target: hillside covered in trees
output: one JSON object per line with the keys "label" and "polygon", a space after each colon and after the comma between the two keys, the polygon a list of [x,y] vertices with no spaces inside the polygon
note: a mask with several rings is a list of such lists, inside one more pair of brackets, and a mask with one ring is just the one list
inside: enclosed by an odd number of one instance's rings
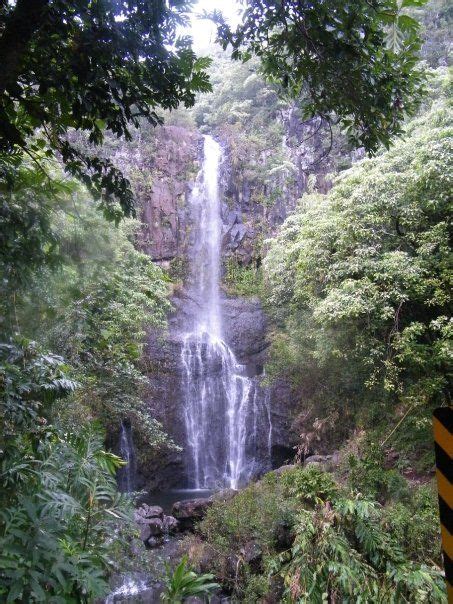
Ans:
{"label": "hillside covered in trees", "polygon": [[[239,4],[189,2],[18,0],[0,3],[0,602],[192,602],[232,603],[447,602],[436,485],[432,414],[436,407],[451,408],[452,318],[451,192],[452,183],[451,7],[448,0],[245,1]],[[216,40],[193,45],[189,30],[197,13],[207,8],[203,23],[216,30]]]}

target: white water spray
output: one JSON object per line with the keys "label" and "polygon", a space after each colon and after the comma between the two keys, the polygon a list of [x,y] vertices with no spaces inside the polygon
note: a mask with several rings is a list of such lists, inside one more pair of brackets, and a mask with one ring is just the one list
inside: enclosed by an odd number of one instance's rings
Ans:
{"label": "white water spray", "polygon": [[192,284],[191,293],[199,307],[192,331],[184,335],[181,357],[184,373],[185,400],[184,415],[188,447],[190,454],[190,480],[195,488],[212,488],[224,486],[235,488],[249,479],[256,471],[258,443],[264,420],[267,432],[265,436],[266,446],[271,434],[270,415],[268,411],[268,399],[261,391],[258,378],[246,376],[246,368],[237,361],[233,352],[223,339],[219,282],[220,278],[221,233],[222,225],[220,214],[219,173],[221,149],[218,143],[210,136],[205,136],[203,164],[190,200],[193,227],[196,231],[193,235],[191,262]]}
{"label": "white water spray", "polygon": [[118,482],[121,491],[129,493],[133,491],[135,487],[135,453],[133,444],[132,429],[129,422],[122,421],[120,429],[120,443],[119,441],[120,456],[126,463],[126,465],[118,470]]}

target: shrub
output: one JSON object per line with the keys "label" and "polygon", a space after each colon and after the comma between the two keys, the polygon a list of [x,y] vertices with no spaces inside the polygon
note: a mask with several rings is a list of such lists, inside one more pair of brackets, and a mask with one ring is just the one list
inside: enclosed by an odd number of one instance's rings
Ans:
{"label": "shrub", "polygon": [[372,499],[376,499],[383,502],[393,499],[401,501],[408,501],[410,497],[409,487],[406,479],[395,469],[385,469],[386,462],[384,449],[375,443],[367,443],[360,458],[351,454],[348,459],[348,481],[351,488],[362,493],[366,496]]}
{"label": "shrub", "polygon": [[265,480],[251,485],[236,495],[231,501],[215,503],[209,510],[199,529],[202,536],[209,542],[224,552],[237,552],[242,545],[253,540],[257,540],[268,550],[272,548],[275,542],[276,529],[280,523],[292,523],[294,511],[294,501],[284,498],[279,481],[268,475]]}
{"label": "shrub", "polygon": [[433,485],[423,485],[412,492],[408,504],[397,502],[392,503],[383,509],[383,521],[386,529],[403,548],[407,556],[420,562],[427,561],[433,561],[442,566],[441,553],[441,547],[438,504],[436,489]]}
{"label": "shrub", "polygon": [[316,504],[333,499],[338,494],[339,488],[332,475],[322,471],[314,467],[310,466],[305,469],[300,469],[284,472],[281,479],[284,490],[288,495],[306,503]]}
{"label": "shrub", "polygon": [[[230,501],[214,504],[199,528],[199,536],[188,545],[188,550],[205,570],[210,569],[238,601],[259,602],[263,598],[276,596],[280,602],[315,604],[326,602],[421,602],[440,603],[446,601],[436,536],[436,517],[433,494],[428,488],[422,488],[414,494],[408,489],[404,497],[385,507],[337,481],[334,476],[315,467],[298,467],[279,474],[270,472],[261,481],[246,488]],[[366,478],[363,483],[374,487],[381,479],[376,473],[376,457],[371,457],[372,461],[359,462]],[[259,563],[246,559],[244,545],[253,541],[260,553]],[[281,525],[289,527],[289,543],[284,549],[278,537]],[[391,470],[383,482],[388,487],[398,474]],[[280,594],[279,581],[284,583]]]}
{"label": "shrub", "polygon": [[165,592],[161,595],[161,599],[165,602],[173,604],[178,604],[188,597],[201,597],[206,596],[211,592],[219,587],[218,583],[213,582],[213,574],[208,574],[198,575],[188,567],[188,559],[185,555],[174,571],[168,568],[166,577],[164,579],[166,586]]}
{"label": "shrub", "polygon": [[284,577],[286,589],[285,596],[287,602],[320,603],[326,601],[359,602],[446,602],[442,575],[439,568],[411,562],[404,554],[395,538],[387,533],[382,523],[382,509],[377,504],[358,497],[353,499],[342,496],[333,501],[318,505],[312,510],[301,510],[296,530],[296,537],[291,551],[277,557],[274,570]]}
{"label": "shrub", "polygon": [[5,428],[0,437],[1,456],[0,487],[0,600],[7,602],[90,602],[104,594],[107,588],[106,577],[111,566],[110,541],[119,521],[127,522],[131,515],[129,499],[117,493],[115,471],[124,464],[120,458],[104,450],[104,431],[95,423],[68,432],[50,423],[52,412],[77,386],[68,376],[69,369],[60,357],[41,351],[36,344],[23,340],[13,344],[0,346],[0,382],[3,386],[0,413]]}
{"label": "shrub", "polygon": [[262,273],[261,269],[254,266],[242,266],[233,258],[229,258],[226,262],[225,268],[224,281],[228,291],[232,295],[242,296],[246,297],[261,296],[263,286],[262,279]]}

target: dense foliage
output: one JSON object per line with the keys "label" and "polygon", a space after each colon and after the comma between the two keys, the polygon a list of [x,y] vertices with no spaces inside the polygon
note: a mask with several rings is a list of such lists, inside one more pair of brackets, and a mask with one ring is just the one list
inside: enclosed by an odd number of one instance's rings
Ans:
{"label": "dense foliage", "polygon": [[127,417],[135,430],[137,444],[151,456],[155,447],[168,441],[145,406],[146,382],[140,360],[146,325],[164,325],[168,308],[167,285],[163,272],[133,246],[138,226],[132,219],[115,228],[96,209],[96,202],[76,184],[63,178],[57,165],[47,162],[47,175],[33,164],[24,162],[17,168],[14,184],[3,197],[2,226],[0,329],[2,338],[0,368],[2,433],[0,437],[1,467],[1,498],[0,537],[2,553],[0,572],[3,594],[7,601],[60,601],[89,602],[106,592],[113,546],[118,554],[122,542],[112,537],[129,516],[129,502],[117,493],[116,472],[123,461],[105,450],[106,428],[109,442],[115,439],[120,422]]}
{"label": "dense foliage", "polygon": [[[420,456],[430,448],[430,413],[435,406],[450,403],[451,313],[450,302],[451,280],[450,221],[452,184],[449,163],[451,155],[451,110],[448,97],[433,102],[431,109],[407,126],[407,135],[389,151],[372,160],[366,160],[347,172],[327,195],[307,195],[302,198],[298,211],[286,221],[278,237],[272,243],[265,264],[272,311],[281,329],[274,342],[275,368],[291,372],[295,380],[306,384],[308,403],[325,414],[336,410],[350,418],[346,430],[361,424],[379,426],[383,443],[398,444]],[[443,88],[448,96],[448,76],[441,71],[436,88],[437,96]]]}
{"label": "dense foliage", "polygon": [[157,110],[177,107],[181,102],[188,106],[193,104],[196,92],[209,90],[209,85],[205,71],[209,61],[197,58],[191,48],[190,38],[178,36],[177,28],[186,22],[191,2],[175,0],[168,2],[91,2],[87,0],[19,0],[15,2],[2,2],[0,6],[0,62],[2,69],[0,76],[0,151],[8,154],[0,159],[0,178],[7,182],[11,182],[10,162],[20,162],[22,149],[37,162],[43,149],[50,156],[57,152],[62,158],[68,172],[81,179],[100,200],[107,217],[118,219],[121,211],[114,202],[119,201],[122,212],[133,213],[133,198],[129,183],[109,160],[95,155],[82,153],[66,136],[70,128],[86,132],[92,143],[102,144],[105,129],[118,136],[129,137],[129,126],[139,126],[139,118],[144,117],[154,125],[160,122]]}
{"label": "dense foliage", "polygon": [[[201,524],[197,536],[186,539],[185,545],[194,564],[203,570],[210,569],[238,601],[250,602],[271,600],[288,603],[355,602],[446,602],[443,581],[438,565],[433,562],[427,563],[416,561],[420,551],[410,542],[397,539],[407,526],[396,508],[383,507],[357,491],[342,485],[330,474],[314,467],[289,469],[282,473],[266,475],[261,481],[246,488],[229,501],[214,504]],[[435,497],[427,505],[433,515],[425,525],[428,539],[436,540]],[[439,562],[439,551],[434,558]],[[391,523],[392,533],[387,531]],[[407,498],[412,501],[412,493]]]}
{"label": "dense foliage", "polygon": [[[435,498],[424,471],[431,465],[430,414],[434,406],[451,402],[451,305],[451,171],[451,110],[446,72],[440,70],[422,112],[390,152],[379,149],[401,131],[404,116],[418,106],[423,82],[418,53],[432,66],[448,63],[450,8],[446,0],[389,0],[293,2],[247,0],[243,22],[234,33],[217,17],[222,45],[232,44],[235,62],[216,50],[214,64],[196,57],[179,27],[186,23],[191,0],[155,1],[19,0],[0,2],[0,520],[0,600],[8,602],[92,602],[104,596],[114,563],[132,553],[130,498],[117,492],[116,473],[125,464],[115,454],[120,423],[131,425],[141,464],[153,464],[163,447],[174,446],[150,414],[148,378],[143,354],[149,327],[165,328],[170,279],[139,247],[141,224],[129,217],[140,199],[146,200],[158,175],[153,163],[164,137],[153,134],[163,109],[170,121],[212,133],[222,139],[233,185],[225,197],[225,210],[239,198],[249,217],[242,251],[225,259],[224,284],[232,295],[259,295],[265,299],[274,328],[268,378],[286,374],[294,387],[295,426],[300,428],[299,461],[315,447],[342,446],[334,476],[311,468],[269,475],[227,501],[215,502],[196,534],[185,540],[190,555],[165,576],[165,601],[177,602],[190,595],[206,595],[216,588],[212,575],[238,600],[252,603],[270,595],[284,602],[443,601]],[[330,192],[328,172],[351,167],[351,144],[379,155],[346,171]],[[303,189],[307,192],[276,238],[266,243]],[[216,93],[200,97],[191,114],[174,112],[178,105],[193,106],[196,93],[210,91],[209,77]],[[184,279],[185,258],[176,257],[168,275]],[[416,18],[426,39],[421,49]],[[189,181],[193,175],[181,172],[173,178]]]}
{"label": "dense foliage", "polygon": [[419,97],[422,75],[415,67],[421,42],[418,33],[418,21],[407,13],[409,8],[422,6],[426,0],[376,0],[316,2],[252,0],[247,2],[242,22],[234,32],[218,14],[219,37],[225,48],[230,44],[233,49],[233,58],[248,60],[253,53],[261,59],[264,75],[280,84],[291,97],[301,97],[306,117],[320,116],[329,121],[336,115],[347,129],[352,142],[375,153],[383,142],[387,146],[391,138],[400,133],[404,114],[413,112]]}
{"label": "dense foliage", "polygon": [[127,501],[116,491],[115,471],[123,464],[121,459],[103,449],[104,434],[98,425],[87,426],[68,432],[51,423],[56,408],[78,385],[67,377],[67,368],[60,357],[42,351],[32,342],[21,341],[14,345],[2,345],[0,352],[0,381],[4,393],[0,409],[0,416],[4,429],[0,437],[1,462],[0,517],[0,596],[7,602],[40,602],[47,601],[88,602],[106,591],[105,572],[110,565],[108,543],[118,521],[129,517]]}

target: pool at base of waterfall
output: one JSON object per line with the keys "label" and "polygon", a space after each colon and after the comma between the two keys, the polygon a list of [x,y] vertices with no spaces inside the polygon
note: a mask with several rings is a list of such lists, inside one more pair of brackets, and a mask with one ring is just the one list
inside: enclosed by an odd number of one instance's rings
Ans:
{"label": "pool at base of waterfall", "polygon": [[[165,567],[167,563],[172,566],[180,560],[179,546],[180,536],[168,538],[160,547],[147,551],[142,544],[143,557],[141,567],[147,570],[123,572],[113,576],[110,583],[111,591],[104,601],[104,604],[157,604],[161,601],[160,597],[164,587],[162,579],[165,573]],[[142,564],[144,559],[146,563]]]}
{"label": "pool at base of waterfall", "polygon": [[158,491],[150,492],[140,499],[140,503],[146,503],[150,505],[156,505],[162,507],[165,514],[171,514],[173,505],[175,502],[201,498],[209,498],[214,492],[213,490],[201,489],[172,489],[174,490],[162,491]]}

